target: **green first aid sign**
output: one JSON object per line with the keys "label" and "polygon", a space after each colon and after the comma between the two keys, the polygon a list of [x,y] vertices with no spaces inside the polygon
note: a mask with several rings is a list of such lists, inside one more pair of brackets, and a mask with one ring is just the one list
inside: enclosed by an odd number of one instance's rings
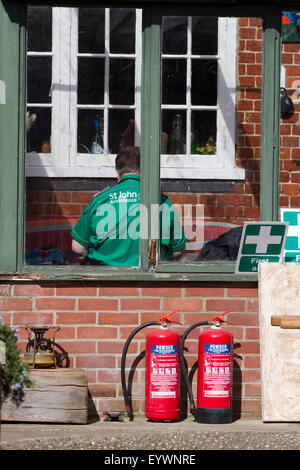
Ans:
{"label": "green first aid sign", "polygon": [[289,209],[281,208],[281,220],[284,222],[288,222],[289,224],[283,256],[283,262],[300,262],[300,209]]}
{"label": "green first aid sign", "polygon": [[245,222],[241,238],[238,256],[236,264],[235,273],[247,273],[252,274],[258,272],[258,266],[259,262],[281,262],[289,223],[279,222]]}

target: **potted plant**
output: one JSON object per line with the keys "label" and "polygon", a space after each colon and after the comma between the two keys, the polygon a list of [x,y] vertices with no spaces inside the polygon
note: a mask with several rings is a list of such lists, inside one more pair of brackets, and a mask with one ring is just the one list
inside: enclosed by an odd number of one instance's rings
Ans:
{"label": "potted plant", "polygon": [[25,387],[30,388],[34,385],[29,376],[29,368],[27,364],[21,361],[21,357],[17,345],[18,340],[17,329],[10,327],[2,322],[0,317],[0,341],[3,341],[5,345],[5,362],[2,366],[2,379],[0,385],[0,403],[5,399],[9,397],[16,403],[16,405],[20,404],[24,395],[24,391]]}

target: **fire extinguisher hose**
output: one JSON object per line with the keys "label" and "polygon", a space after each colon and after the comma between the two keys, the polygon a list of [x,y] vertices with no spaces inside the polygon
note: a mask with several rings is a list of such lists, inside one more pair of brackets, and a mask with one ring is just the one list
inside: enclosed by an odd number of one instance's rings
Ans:
{"label": "fire extinguisher hose", "polygon": [[188,377],[188,373],[183,354],[185,340],[189,333],[195,328],[199,326],[209,325],[211,323],[208,321],[201,321],[203,322],[198,322],[190,326],[184,333],[181,337],[180,340],[179,351],[181,368],[182,374],[186,383],[191,409],[191,410],[195,408],[195,404],[191,385]]}
{"label": "fire extinguisher hose", "polygon": [[125,371],[126,357],[128,348],[129,348],[130,343],[135,335],[141,330],[146,327],[160,324],[160,322],[158,321],[151,321],[140,325],[134,330],[131,333],[126,341],[126,342],[123,349],[121,361],[121,376],[122,388],[124,399],[126,409],[128,416],[131,422],[134,419],[132,410],[129,398],[126,382]]}

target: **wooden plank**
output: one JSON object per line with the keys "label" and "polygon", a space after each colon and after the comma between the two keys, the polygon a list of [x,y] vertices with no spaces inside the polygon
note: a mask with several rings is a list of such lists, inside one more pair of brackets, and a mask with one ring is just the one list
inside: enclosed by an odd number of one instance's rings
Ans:
{"label": "wooden plank", "polygon": [[264,422],[295,422],[300,421],[300,337],[300,328],[286,328],[287,325],[299,324],[300,312],[300,287],[299,283],[300,267],[299,263],[261,263],[259,267],[259,297],[261,348],[262,401],[262,417]]}
{"label": "wooden plank", "polygon": [[33,389],[26,389],[25,396],[20,406],[16,406],[14,402],[10,399],[3,402],[1,412],[3,421],[45,422],[53,422],[86,424],[88,417],[88,398],[87,375],[86,371],[82,369],[39,369],[31,370],[30,376],[34,383]]}

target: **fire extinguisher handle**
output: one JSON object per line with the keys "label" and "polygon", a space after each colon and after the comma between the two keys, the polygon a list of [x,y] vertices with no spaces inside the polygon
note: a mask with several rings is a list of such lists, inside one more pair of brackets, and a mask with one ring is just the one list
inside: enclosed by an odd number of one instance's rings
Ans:
{"label": "fire extinguisher handle", "polygon": [[131,404],[128,393],[127,389],[125,373],[125,368],[127,351],[131,341],[136,334],[141,330],[146,327],[160,324],[160,322],[158,321],[151,321],[140,325],[134,330],[131,333],[127,339],[124,346],[121,359],[121,375],[122,389],[124,398],[125,406],[128,416],[131,422],[133,419],[133,414]]}
{"label": "fire extinguisher handle", "polygon": [[189,396],[190,404],[191,408],[195,408],[195,404],[191,385],[189,381],[187,368],[185,363],[183,351],[184,351],[184,343],[189,333],[195,328],[199,326],[209,325],[211,323],[208,321],[201,321],[203,322],[198,322],[190,326],[184,333],[181,337],[179,347],[179,354],[182,373],[185,381],[186,382],[187,390]]}

